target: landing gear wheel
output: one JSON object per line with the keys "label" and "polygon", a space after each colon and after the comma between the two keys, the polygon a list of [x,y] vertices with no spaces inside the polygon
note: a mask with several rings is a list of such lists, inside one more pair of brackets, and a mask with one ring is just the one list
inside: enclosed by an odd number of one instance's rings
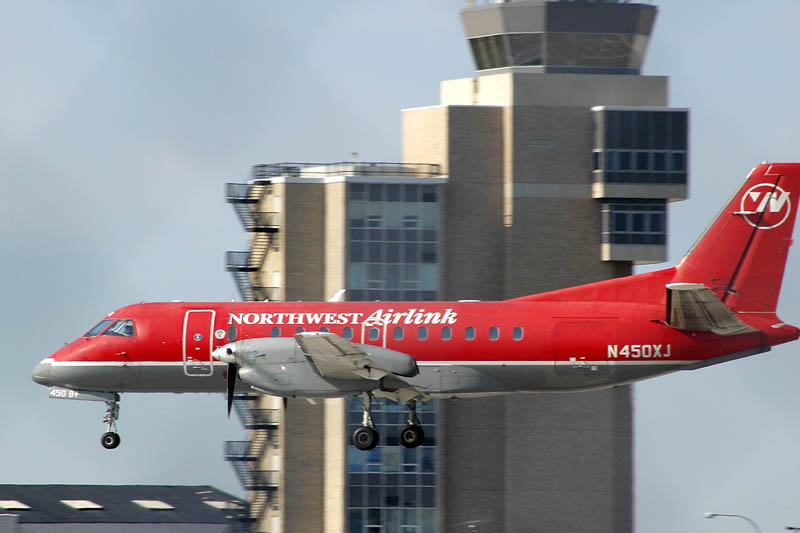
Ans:
{"label": "landing gear wheel", "polygon": [[424,432],[421,426],[417,425],[407,425],[401,429],[399,436],[399,440],[402,445],[407,448],[415,448],[419,446],[423,443],[425,436]]}
{"label": "landing gear wheel", "polygon": [[107,427],[105,432],[101,437],[101,443],[104,448],[109,449],[113,449],[119,446],[121,438],[117,432],[116,421],[119,417],[119,396],[115,393],[113,400],[106,401],[107,410],[103,420]]}
{"label": "landing gear wheel", "polygon": [[379,434],[374,428],[363,426],[355,430],[352,436],[352,441],[355,447],[361,450],[365,451],[373,449],[379,444]]}
{"label": "landing gear wheel", "polygon": [[101,443],[104,448],[109,449],[115,449],[119,445],[121,440],[119,435],[114,432],[107,432],[102,435],[101,439]]}

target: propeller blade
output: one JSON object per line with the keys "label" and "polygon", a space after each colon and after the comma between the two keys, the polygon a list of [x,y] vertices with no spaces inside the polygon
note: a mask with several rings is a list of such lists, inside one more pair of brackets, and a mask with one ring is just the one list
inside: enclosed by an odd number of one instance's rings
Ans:
{"label": "propeller blade", "polygon": [[230,416],[232,406],[235,387],[236,380],[238,371],[238,367],[233,363],[229,363],[228,366],[227,394],[227,414],[229,418]]}

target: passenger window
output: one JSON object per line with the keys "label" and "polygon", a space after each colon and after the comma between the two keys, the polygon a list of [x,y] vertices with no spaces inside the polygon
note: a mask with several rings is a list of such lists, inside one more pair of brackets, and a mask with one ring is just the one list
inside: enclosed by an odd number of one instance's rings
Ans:
{"label": "passenger window", "polygon": [[428,336],[428,328],[423,326],[418,328],[418,340],[423,341],[427,340]]}
{"label": "passenger window", "polygon": [[305,332],[305,328],[303,327],[297,327],[295,330],[295,334],[299,334],[300,333]]}
{"label": "passenger window", "polygon": [[353,329],[350,327],[345,327],[343,330],[343,335],[342,335],[345,339],[350,340],[353,338]]}
{"label": "passenger window", "polygon": [[394,330],[394,339],[398,341],[402,340],[404,337],[404,331],[402,327],[395,327]]}
{"label": "passenger window", "polygon": [[446,326],[442,328],[441,332],[441,336],[442,340],[448,341],[451,340],[452,336],[452,329],[448,326]]}
{"label": "passenger window", "polygon": [[380,332],[379,328],[375,327],[371,327],[369,331],[369,338],[371,341],[375,341],[379,339]]}
{"label": "passenger window", "polygon": [[107,319],[102,321],[92,328],[91,330],[84,334],[84,337],[92,337],[97,335],[101,333],[112,321],[111,319]]}
{"label": "passenger window", "polygon": [[469,341],[471,341],[475,339],[475,328],[471,326],[470,326],[465,329],[465,339]]}
{"label": "passenger window", "polygon": [[129,337],[134,337],[134,329],[132,320],[117,320],[102,334],[105,335],[116,336]]}
{"label": "passenger window", "polygon": [[329,332],[329,328],[324,326],[319,329],[320,332],[327,333]]}
{"label": "passenger window", "polygon": [[489,339],[492,341],[497,341],[499,338],[499,333],[500,335],[499,328],[497,327],[491,327],[489,330]]}
{"label": "passenger window", "polygon": [[515,327],[513,330],[513,338],[515,341],[519,341],[523,339],[524,333],[523,328],[521,327]]}
{"label": "passenger window", "polygon": [[270,332],[270,336],[274,338],[282,336],[281,335],[281,328],[277,327],[272,327]]}

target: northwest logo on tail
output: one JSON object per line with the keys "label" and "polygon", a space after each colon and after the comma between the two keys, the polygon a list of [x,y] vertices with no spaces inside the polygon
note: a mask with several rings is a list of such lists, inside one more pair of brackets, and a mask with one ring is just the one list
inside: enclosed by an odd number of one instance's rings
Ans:
{"label": "northwest logo on tail", "polygon": [[759,229],[771,229],[779,226],[788,219],[791,209],[790,193],[773,184],[767,183],[760,183],[747,190],[742,197],[739,214],[751,225]]}

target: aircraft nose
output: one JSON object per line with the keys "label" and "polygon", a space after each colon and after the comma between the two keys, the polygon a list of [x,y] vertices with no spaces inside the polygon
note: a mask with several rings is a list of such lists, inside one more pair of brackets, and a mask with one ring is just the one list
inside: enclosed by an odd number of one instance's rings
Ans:
{"label": "aircraft nose", "polygon": [[32,372],[32,380],[41,385],[49,386],[51,383],[51,371],[52,367],[51,360],[45,359],[35,366]]}

